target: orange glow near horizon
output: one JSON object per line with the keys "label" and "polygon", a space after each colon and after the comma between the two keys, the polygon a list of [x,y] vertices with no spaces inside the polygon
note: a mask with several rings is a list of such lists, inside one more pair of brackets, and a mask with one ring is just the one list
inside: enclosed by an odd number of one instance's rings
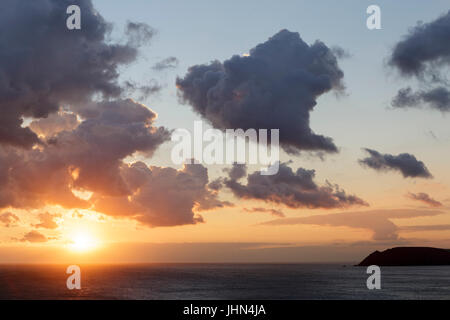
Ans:
{"label": "orange glow near horizon", "polygon": [[98,240],[91,235],[90,233],[84,231],[80,231],[76,233],[71,237],[69,248],[73,251],[80,252],[87,252],[99,248],[100,244]]}

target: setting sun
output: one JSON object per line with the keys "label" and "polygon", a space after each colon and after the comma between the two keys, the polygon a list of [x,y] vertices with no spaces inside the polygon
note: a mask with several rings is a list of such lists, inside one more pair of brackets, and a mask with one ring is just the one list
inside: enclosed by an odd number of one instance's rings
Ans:
{"label": "setting sun", "polygon": [[96,248],[98,245],[98,241],[91,236],[90,234],[84,233],[77,233],[71,240],[70,248],[75,251],[83,252],[85,251],[89,251]]}

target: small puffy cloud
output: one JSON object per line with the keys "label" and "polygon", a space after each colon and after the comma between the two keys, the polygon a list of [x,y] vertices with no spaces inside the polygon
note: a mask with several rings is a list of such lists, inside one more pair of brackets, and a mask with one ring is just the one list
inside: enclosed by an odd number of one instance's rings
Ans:
{"label": "small puffy cloud", "polygon": [[339,66],[335,52],[320,41],[309,45],[302,40],[297,32],[282,30],[268,40],[251,49],[248,56],[235,55],[225,62],[213,61],[212,63],[192,66],[184,77],[176,79],[181,100],[191,105],[194,111],[210,122],[213,127],[220,129],[280,129],[280,143],[286,152],[297,153],[303,150],[311,151],[338,152],[332,138],[314,133],[310,126],[310,114],[316,106],[318,97],[332,90],[339,92],[344,89],[343,80],[344,74]]}
{"label": "small puffy cloud", "polygon": [[10,227],[20,221],[19,217],[16,215],[10,212],[5,212],[0,214],[0,223],[4,225],[2,226],[9,227]]}
{"label": "small puffy cloud", "polygon": [[408,193],[407,197],[414,200],[420,201],[432,207],[440,207],[444,205],[440,202],[430,197],[428,194],[424,193],[416,193],[418,194],[412,193]]}
{"label": "small puffy cloud", "polygon": [[152,69],[156,71],[160,71],[168,69],[173,69],[177,67],[179,63],[179,60],[175,57],[172,56],[164,59],[158,62],[152,66]]}
{"label": "small puffy cloud", "polygon": [[242,177],[242,171],[237,175],[233,174],[235,168],[242,170],[242,166],[234,165],[234,168],[230,172],[229,178],[224,180],[224,184],[231,190],[236,197],[244,199],[260,200],[261,201],[284,205],[291,208],[342,208],[356,205],[359,206],[368,206],[366,202],[354,195],[349,195],[337,185],[333,185],[329,183],[323,186],[319,186],[314,182],[315,171],[298,168],[295,173],[286,163],[280,163],[279,172],[275,175],[261,175],[260,172],[255,172],[247,176],[247,185],[237,182],[236,177]]}
{"label": "small puffy cloud", "polygon": [[20,239],[20,241],[25,242],[38,243],[47,242],[48,240],[48,238],[46,236],[35,230],[32,230],[24,235],[23,238]]}
{"label": "small puffy cloud", "polygon": [[54,218],[59,218],[62,216],[59,214],[52,214],[47,212],[45,213],[41,213],[37,216],[40,222],[37,224],[33,224],[32,226],[37,228],[54,229],[58,228],[58,225]]}
{"label": "small puffy cloud", "polygon": [[432,178],[431,174],[423,162],[416,159],[416,157],[412,155],[407,153],[403,153],[398,155],[382,154],[377,151],[370,149],[365,148],[367,149],[364,149],[370,156],[360,160],[359,161],[360,164],[366,167],[371,168],[377,171],[397,171],[401,173],[405,178],[411,177],[412,178]]}

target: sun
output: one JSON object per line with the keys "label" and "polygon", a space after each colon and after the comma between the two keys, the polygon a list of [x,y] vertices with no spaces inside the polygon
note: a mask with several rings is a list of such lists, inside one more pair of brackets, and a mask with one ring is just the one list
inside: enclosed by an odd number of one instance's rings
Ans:
{"label": "sun", "polygon": [[69,245],[72,250],[80,252],[84,252],[92,250],[98,247],[98,241],[89,234],[84,232],[80,232],[76,234],[71,238],[70,245]]}

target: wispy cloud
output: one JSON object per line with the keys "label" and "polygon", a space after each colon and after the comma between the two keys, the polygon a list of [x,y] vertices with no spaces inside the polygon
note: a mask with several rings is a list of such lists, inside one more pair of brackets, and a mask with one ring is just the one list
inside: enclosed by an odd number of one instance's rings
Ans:
{"label": "wispy cloud", "polygon": [[440,207],[444,205],[440,202],[430,197],[428,194],[424,193],[409,193],[408,192],[407,197],[414,200],[420,201],[432,207]]}
{"label": "wispy cloud", "polygon": [[317,215],[305,217],[279,219],[266,222],[261,224],[268,226],[297,225],[312,225],[357,228],[373,231],[373,240],[399,240],[399,233],[402,229],[393,223],[390,219],[404,219],[420,217],[431,217],[443,214],[445,212],[433,210],[392,209],[394,210],[377,210],[354,212],[346,212],[321,215]]}

